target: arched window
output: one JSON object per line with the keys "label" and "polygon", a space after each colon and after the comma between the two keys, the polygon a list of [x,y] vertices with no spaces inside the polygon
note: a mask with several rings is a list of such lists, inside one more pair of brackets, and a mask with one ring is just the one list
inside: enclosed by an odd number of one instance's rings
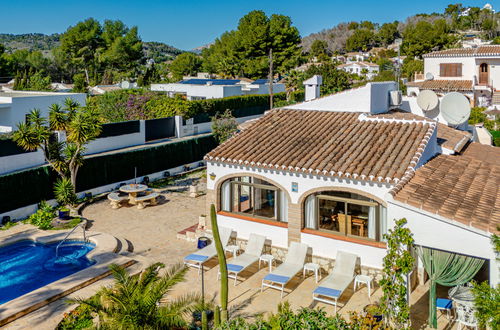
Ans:
{"label": "arched window", "polygon": [[352,192],[334,191],[325,191],[310,195],[305,199],[304,210],[304,228],[334,233],[339,235],[350,236],[378,241],[382,241],[387,229],[386,212],[386,208],[372,199]]}
{"label": "arched window", "polygon": [[273,220],[283,222],[287,222],[287,210],[288,206],[286,194],[277,187],[266,181],[261,179],[249,176],[242,176],[229,179],[222,183],[220,190],[220,209],[223,211],[269,220]]}

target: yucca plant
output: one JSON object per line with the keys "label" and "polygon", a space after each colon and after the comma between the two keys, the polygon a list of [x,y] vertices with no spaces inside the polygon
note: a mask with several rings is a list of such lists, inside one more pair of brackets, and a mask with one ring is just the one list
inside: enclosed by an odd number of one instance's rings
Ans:
{"label": "yucca plant", "polygon": [[99,316],[99,328],[110,329],[167,329],[185,327],[189,324],[192,313],[200,308],[201,295],[191,293],[187,293],[176,298],[168,297],[174,286],[184,280],[187,269],[183,264],[177,264],[166,268],[164,274],[160,275],[160,270],[165,268],[163,263],[154,263],[138,275],[130,276],[125,269],[117,265],[111,265],[111,269],[115,282],[111,288],[104,287],[92,298],[85,300],[76,299],[71,301],[86,305]]}
{"label": "yucca plant", "polygon": [[77,202],[77,198],[74,192],[74,188],[69,178],[61,178],[57,180],[54,186],[54,192],[57,202],[61,205],[65,205],[72,206]]}
{"label": "yucca plant", "polygon": [[[73,188],[73,192],[75,192],[77,172],[83,161],[83,153],[85,149],[85,145],[94,139],[100,134],[101,126],[98,116],[90,110],[85,108],[81,108],[76,102],[67,98],[63,107],[57,104],[50,106],[49,121],[41,116],[40,110],[34,109],[28,114],[26,123],[19,123],[16,130],[13,134],[13,140],[22,148],[29,151],[34,151],[38,149],[43,151],[45,159],[59,175],[62,178],[69,178]],[[56,142],[51,139],[53,131],[64,131],[66,134],[66,141],[60,142]]]}

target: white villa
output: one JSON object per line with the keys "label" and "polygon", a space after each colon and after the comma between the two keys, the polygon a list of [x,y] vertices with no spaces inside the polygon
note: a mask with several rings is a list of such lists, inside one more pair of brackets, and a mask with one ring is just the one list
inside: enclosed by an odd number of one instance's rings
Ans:
{"label": "white villa", "polygon": [[379,65],[373,63],[361,61],[362,62],[349,62],[344,64],[340,64],[337,68],[347,72],[356,74],[367,77],[370,80],[379,73]]}
{"label": "white villa", "polygon": [[55,103],[62,104],[64,103],[65,99],[70,98],[77,102],[83,106],[86,104],[86,93],[80,93],[46,92],[18,91],[14,91],[10,92],[0,92],[0,132],[9,132],[15,129],[16,125],[20,122],[24,122],[26,116],[32,109],[36,108],[40,110],[43,117],[47,117],[49,112],[49,106]]}
{"label": "white villa", "polygon": [[[185,79],[176,83],[162,84],[151,84],[151,91],[160,91],[167,92],[170,97],[177,95],[181,95],[185,97],[189,100],[195,100],[221,98],[232,96],[267,94],[269,93],[269,84],[267,79],[250,80],[245,78],[239,79],[218,79],[196,78]],[[281,83],[273,83],[273,93],[285,92],[285,85]]]}
{"label": "white villa", "polygon": [[[394,224],[395,219],[406,218],[417,245],[427,248],[482,259],[484,263],[476,275],[489,280],[492,286],[499,282],[499,265],[490,242],[490,234],[499,232],[497,227],[500,223],[500,149],[471,142],[470,133],[454,129],[429,119],[399,110],[397,105],[391,106],[391,96],[396,89],[395,82],[370,83],[363,87],[319,98],[307,102],[269,111],[235,136],[207,154],[207,203],[216,205],[219,225],[235,230],[238,236],[246,240],[252,232],[266,236],[276,248],[286,249],[291,242],[304,242],[311,248],[313,257],[322,260],[334,260],[338,250],[358,254],[362,273],[376,274],[381,270],[386,252],[386,244],[383,236]],[[419,260],[411,282],[426,279],[423,263]]]}
{"label": "white villa", "polygon": [[418,95],[420,90],[432,90],[438,93],[443,93],[453,91],[461,92],[469,99],[472,105],[487,106],[494,104],[500,104],[500,46],[496,45],[482,45],[474,48],[463,48],[451,49],[433,52],[424,55],[424,73],[421,79],[408,83],[408,87],[407,91],[408,95]]}

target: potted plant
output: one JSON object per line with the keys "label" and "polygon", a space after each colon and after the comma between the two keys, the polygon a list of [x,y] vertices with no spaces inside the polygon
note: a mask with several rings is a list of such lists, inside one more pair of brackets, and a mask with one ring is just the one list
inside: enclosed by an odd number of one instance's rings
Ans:
{"label": "potted plant", "polygon": [[375,304],[370,304],[364,307],[364,312],[368,315],[369,315],[373,316],[376,321],[379,322],[382,320],[383,316],[383,312],[379,304],[373,303]]}
{"label": "potted plant", "polygon": [[70,218],[70,209],[66,207],[65,207],[58,209],[58,215],[59,219],[64,220],[69,220]]}

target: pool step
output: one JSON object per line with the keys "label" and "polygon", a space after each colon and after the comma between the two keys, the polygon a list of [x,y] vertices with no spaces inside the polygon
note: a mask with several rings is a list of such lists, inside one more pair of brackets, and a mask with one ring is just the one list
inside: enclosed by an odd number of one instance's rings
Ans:
{"label": "pool step", "polygon": [[124,238],[116,236],[115,235],[116,242],[117,240],[117,245],[114,251],[114,253],[120,254],[124,254],[127,252],[133,252],[134,249],[132,243],[128,240]]}

